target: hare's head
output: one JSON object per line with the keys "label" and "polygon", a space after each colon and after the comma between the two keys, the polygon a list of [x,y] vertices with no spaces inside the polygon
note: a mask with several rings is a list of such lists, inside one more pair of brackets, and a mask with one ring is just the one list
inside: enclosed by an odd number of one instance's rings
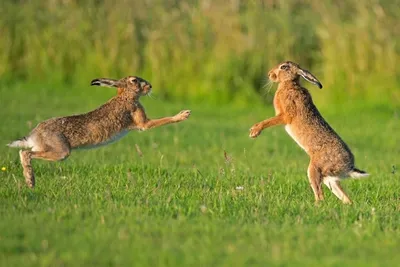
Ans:
{"label": "hare's head", "polygon": [[315,76],[308,71],[303,69],[297,64],[293,62],[289,61],[286,61],[273,68],[273,69],[269,71],[268,76],[271,81],[279,83],[287,81],[293,81],[298,82],[300,76],[304,78],[306,80],[316,85],[321,89],[322,89],[322,85]]}
{"label": "hare's head", "polygon": [[129,76],[118,80],[117,80],[106,78],[101,78],[95,79],[91,81],[91,85],[114,87],[118,88],[118,95],[126,93],[135,94],[133,95],[139,96],[146,95],[150,93],[152,88],[151,84],[145,80],[139,77],[135,76]]}

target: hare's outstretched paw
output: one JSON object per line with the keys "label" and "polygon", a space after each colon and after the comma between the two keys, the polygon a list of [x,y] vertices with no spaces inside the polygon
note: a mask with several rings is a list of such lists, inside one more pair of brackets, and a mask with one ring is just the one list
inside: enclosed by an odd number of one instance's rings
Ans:
{"label": "hare's outstretched paw", "polygon": [[176,122],[184,121],[184,120],[188,119],[189,115],[190,117],[191,111],[189,110],[185,110],[178,113],[178,114],[173,117]]}
{"label": "hare's outstretched paw", "polygon": [[250,132],[249,136],[252,138],[255,138],[261,134],[262,130],[262,128],[260,124],[258,123],[254,125],[253,125],[251,129],[250,128]]}

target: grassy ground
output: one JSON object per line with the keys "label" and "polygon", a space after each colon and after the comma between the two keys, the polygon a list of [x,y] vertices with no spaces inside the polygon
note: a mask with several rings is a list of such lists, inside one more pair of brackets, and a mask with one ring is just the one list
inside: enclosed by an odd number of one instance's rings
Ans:
{"label": "grassy ground", "polygon": [[[343,206],[329,191],[325,190],[326,200],[316,207],[306,176],[308,158],[280,127],[268,129],[256,141],[248,138],[248,130],[253,123],[273,114],[272,106],[256,106],[245,109],[230,107],[211,108],[198,105],[164,103],[161,99],[146,99],[142,101],[151,117],[171,115],[188,108],[194,112],[187,122],[141,133],[133,132],[117,143],[96,150],[74,151],[68,160],[60,163],[34,162],[38,186],[32,191],[25,186],[18,158],[18,151],[4,146],[9,141],[24,135],[38,122],[49,117],[87,111],[106,101],[115,92],[105,88],[35,88],[19,86],[1,87],[0,166],[7,169],[0,172],[0,266],[126,265],[147,266],[290,266],[394,266],[400,262],[400,175],[397,169],[400,165],[400,111],[383,106],[367,106],[360,103],[343,106],[335,106],[322,110],[324,116],[349,144],[355,154],[358,167],[372,173],[369,179],[345,182],[345,187],[355,203],[351,206]],[[143,156],[138,155],[135,144],[141,149]],[[325,91],[312,90],[314,96]]]}

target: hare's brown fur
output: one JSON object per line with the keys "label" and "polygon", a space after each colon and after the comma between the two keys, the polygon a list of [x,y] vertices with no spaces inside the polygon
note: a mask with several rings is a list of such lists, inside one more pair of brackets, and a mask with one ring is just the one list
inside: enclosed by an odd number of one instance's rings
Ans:
{"label": "hare's brown fur", "polygon": [[354,163],[354,157],[348,146],[323,118],[313,102],[310,94],[308,90],[300,85],[299,80],[300,76],[322,88],[320,82],[309,72],[301,68],[295,63],[288,61],[280,64],[271,70],[268,74],[271,81],[279,83],[274,99],[274,105],[276,116],[256,124],[250,130],[250,137],[254,138],[258,136],[263,129],[276,125],[285,125],[285,129],[301,148],[303,148],[310,157],[310,162],[307,173],[309,178],[310,183],[317,201],[322,200],[323,196],[321,184],[324,183],[330,188],[335,195],[345,203],[351,203],[351,201],[341,187],[339,182],[341,178],[352,177],[361,177],[369,175],[355,168]]}
{"label": "hare's brown fur", "polygon": [[140,96],[148,94],[151,90],[151,84],[140,77],[130,76],[122,79],[117,80],[102,78],[93,80],[90,85],[110,86],[118,88],[118,94],[97,109],[84,114],[70,116],[50,119],[38,124],[31,132],[28,136],[10,143],[9,147],[21,147],[30,148],[31,150],[20,151],[20,157],[26,182],[29,187],[34,187],[35,182],[33,170],[31,164],[31,159],[35,158],[53,161],[63,160],[69,156],[72,149],[79,148],[91,148],[101,146],[117,140],[125,135],[131,130],[145,130],[159,126],[185,120],[190,116],[190,110],[182,111],[175,116],[152,120],[146,116],[144,108],[139,102]]}

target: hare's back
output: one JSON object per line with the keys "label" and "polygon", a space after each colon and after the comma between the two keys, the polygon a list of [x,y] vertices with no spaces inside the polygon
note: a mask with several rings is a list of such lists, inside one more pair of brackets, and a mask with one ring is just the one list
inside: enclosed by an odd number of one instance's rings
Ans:
{"label": "hare's back", "polygon": [[316,109],[307,114],[294,120],[292,124],[285,126],[286,130],[299,145],[301,147],[312,157],[314,161],[317,161],[321,167],[332,169],[346,170],[354,165],[354,157],[351,151],[347,145],[329,124],[325,120]]}

